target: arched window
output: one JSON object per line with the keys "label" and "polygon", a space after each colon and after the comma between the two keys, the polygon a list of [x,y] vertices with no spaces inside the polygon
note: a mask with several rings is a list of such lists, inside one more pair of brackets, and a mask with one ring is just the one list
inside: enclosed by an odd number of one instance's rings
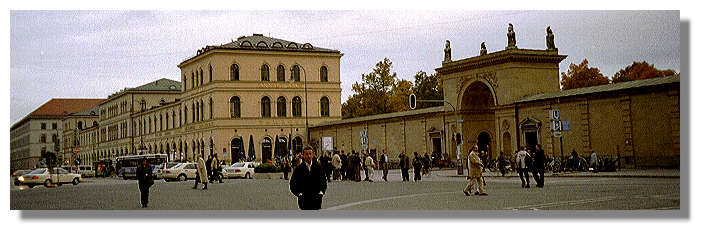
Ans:
{"label": "arched window", "polygon": [[199,84],[202,85],[203,85],[203,70],[202,68],[198,70],[200,70],[200,79]]}
{"label": "arched window", "polygon": [[300,81],[300,69],[298,65],[294,65],[291,70],[291,80],[296,81]]}
{"label": "arched window", "polygon": [[233,81],[239,81],[239,68],[237,64],[232,64],[230,68],[230,80]]}
{"label": "arched window", "polygon": [[329,117],[329,101],[327,97],[322,97],[320,101],[320,110],[321,116],[327,117],[328,115]]}
{"label": "arched window", "polygon": [[148,117],[148,132],[146,133],[152,133],[152,124],[151,117]]}
{"label": "arched window", "polygon": [[295,117],[301,117],[302,115],[302,102],[300,97],[297,96],[292,99],[292,116]]}
{"label": "arched window", "polygon": [[196,118],[195,114],[197,111],[195,105],[195,103],[192,103],[192,111],[191,115],[192,113],[191,117],[192,117],[191,121],[192,123],[195,122],[195,116]]}
{"label": "arched window", "polygon": [[165,123],[164,125],[166,130],[170,129],[169,128],[169,124],[168,126],[169,122],[169,114],[168,111],[165,115]]}
{"label": "arched window", "polygon": [[270,99],[267,97],[263,97],[261,100],[261,116],[264,117],[271,117],[271,110]]}
{"label": "arched window", "polygon": [[200,110],[199,108],[200,114],[199,121],[203,121],[204,119],[204,111],[203,111],[204,109],[203,100],[200,100]]}
{"label": "arched window", "polygon": [[213,78],[213,70],[212,65],[209,65],[209,82],[212,82]]}
{"label": "arched window", "polygon": [[283,97],[283,96],[279,96],[277,100],[277,117],[286,117],[286,98]]}
{"label": "arched window", "polygon": [[322,66],[320,69],[320,81],[323,82],[328,82],[328,71],[326,66]]}
{"label": "arched window", "polygon": [[176,111],[172,110],[172,128],[176,128],[176,117],[175,112]]}
{"label": "arched window", "polygon": [[143,99],[141,99],[140,103],[141,111],[147,110],[146,109],[146,101],[143,97]]}
{"label": "arched window", "polygon": [[81,121],[79,121],[77,125],[79,130],[82,130],[83,128],[83,122]]}
{"label": "arched window", "polygon": [[209,99],[209,119],[213,119],[213,101],[212,97],[210,98]]}
{"label": "arched window", "polygon": [[194,72],[192,72],[191,77],[191,88],[192,90],[195,86],[195,79]]}
{"label": "arched window", "polygon": [[236,96],[232,96],[230,100],[230,110],[231,118],[239,118],[241,114],[240,105],[240,98]]}
{"label": "arched window", "polygon": [[185,105],[184,108],[184,117],[183,124],[186,124],[187,123],[188,111],[187,105]]}
{"label": "arched window", "polygon": [[198,121],[200,111],[199,104],[199,103],[197,100],[195,103],[195,108],[194,110],[195,116],[193,120],[195,121],[193,122],[198,122],[199,120]]}
{"label": "arched window", "polygon": [[269,69],[268,65],[265,64],[261,66],[261,81],[269,81]]}
{"label": "arched window", "polygon": [[277,81],[285,81],[285,69],[283,65],[279,65],[277,68]]}
{"label": "arched window", "polygon": [[198,87],[199,85],[199,74],[198,70],[196,70],[195,75],[195,87]]}
{"label": "arched window", "polygon": [[186,74],[183,75],[182,86],[182,91],[185,91],[186,89],[186,83],[187,79]]}
{"label": "arched window", "polygon": [[159,131],[162,131],[163,129],[162,122],[163,124],[163,119],[162,119],[163,117],[161,113],[160,112],[159,119]]}
{"label": "arched window", "polygon": [[138,134],[141,135],[143,134],[142,125],[142,120],[138,120]]}

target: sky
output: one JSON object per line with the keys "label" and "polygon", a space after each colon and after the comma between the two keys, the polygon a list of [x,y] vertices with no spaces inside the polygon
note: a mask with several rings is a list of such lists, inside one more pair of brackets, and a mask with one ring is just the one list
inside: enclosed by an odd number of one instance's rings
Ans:
{"label": "sky", "polygon": [[371,72],[375,64],[387,57],[393,62],[393,70],[402,79],[413,81],[413,75],[420,70],[432,74],[441,64],[445,40],[450,40],[453,61],[479,55],[480,45],[484,40],[489,53],[503,50],[506,45],[507,23],[513,23],[516,34],[517,47],[525,49],[545,49],[546,27],[550,25],[560,54],[569,56],[560,63],[560,72],[566,72],[571,63],[577,64],[586,59],[608,77],[635,61],[646,61],[659,69],[673,69],[680,73],[680,11],[516,11],[426,10],[412,9],[399,11],[383,10],[354,10],[198,11],[10,11],[10,124],[16,122],[52,98],[104,98],[126,87],[135,87],[160,78],[179,80],[180,69],[176,66],[204,46],[225,44],[238,37],[261,33],[267,36],[341,51],[344,55],[341,60],[342,101],[352,95],[351,86],[364,74]]}

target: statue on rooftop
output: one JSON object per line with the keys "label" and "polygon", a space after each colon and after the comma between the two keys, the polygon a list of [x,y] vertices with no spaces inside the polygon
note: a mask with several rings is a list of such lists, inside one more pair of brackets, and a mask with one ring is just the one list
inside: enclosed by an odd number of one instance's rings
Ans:
{"label": "statue on rooftop", "polygon": [[444,58],[443,63],[447,63],[452,61],[451,58],[451,52],[450,41],[448,40],[446,40],[444,52]]}
{"label": "statue on rooftop", "polygon": [[557,50],[554,40],[554,35],[549,25],[546,30],[547,30],[546,42],[547,50]]}
{"label": "statue on rooftop", "polygon": [[507,49],[515,49],[517,48],[516,44],[515,33],[513,29],[513,25],[510,23],[509,23],[507,36],[508,38],[508,44],[506,48]]}
{"label": "statue on rooftop", "polygon": [[480,55],[485,55],[487,54],[487,50],[485,44],[485,42],[482,42],[481,45]]}

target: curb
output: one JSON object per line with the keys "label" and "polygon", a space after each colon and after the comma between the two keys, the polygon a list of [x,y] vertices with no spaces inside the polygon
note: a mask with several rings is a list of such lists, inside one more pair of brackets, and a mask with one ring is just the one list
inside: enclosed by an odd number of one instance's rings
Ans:
{"label": "curb", "polygon": [[[545,175],[544,178],[553,177],[565,177],[567,178],[572,177],[576,178],[581,177],[590,177],[613,178],[680,178],[680,176],[658,175]],[[512,175],[510,176],[484,176],[482,177],[495,178],[520,178],[516,175]],[[441,177],[454,177],[465,178],[465,175],[449,175],[445,176],[439,175]]]}

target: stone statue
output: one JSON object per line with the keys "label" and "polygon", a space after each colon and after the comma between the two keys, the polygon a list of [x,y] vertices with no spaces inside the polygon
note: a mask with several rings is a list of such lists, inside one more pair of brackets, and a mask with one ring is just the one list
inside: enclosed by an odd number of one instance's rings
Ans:
{"label": "stone statue", "polygon": [[555,46],[554,39],[554,35],[549,25],[546,30],[547,30],[546,42],[547,50],[557,50],[557,48]]}
{"label": "stone statue", "polygon": [[480,55],[485,55],[487,54],[487,50],[485,44],[485,42],[482,42],[481,45]]}
{"label": "stone statue", "polygon": [[513,29],[513,25],[510,23],[509,23],[507,36],[508,38],[508,44],[506,48],[507,49],[515,49],[517,48],[516,44],[515,33]]}
{"label": "stone statue", "polygon": [[452,61],[451,58],[451,52],[450,41],[448,40],[446,40],[444,52],[444,58],[443,63],[447,63]]}

